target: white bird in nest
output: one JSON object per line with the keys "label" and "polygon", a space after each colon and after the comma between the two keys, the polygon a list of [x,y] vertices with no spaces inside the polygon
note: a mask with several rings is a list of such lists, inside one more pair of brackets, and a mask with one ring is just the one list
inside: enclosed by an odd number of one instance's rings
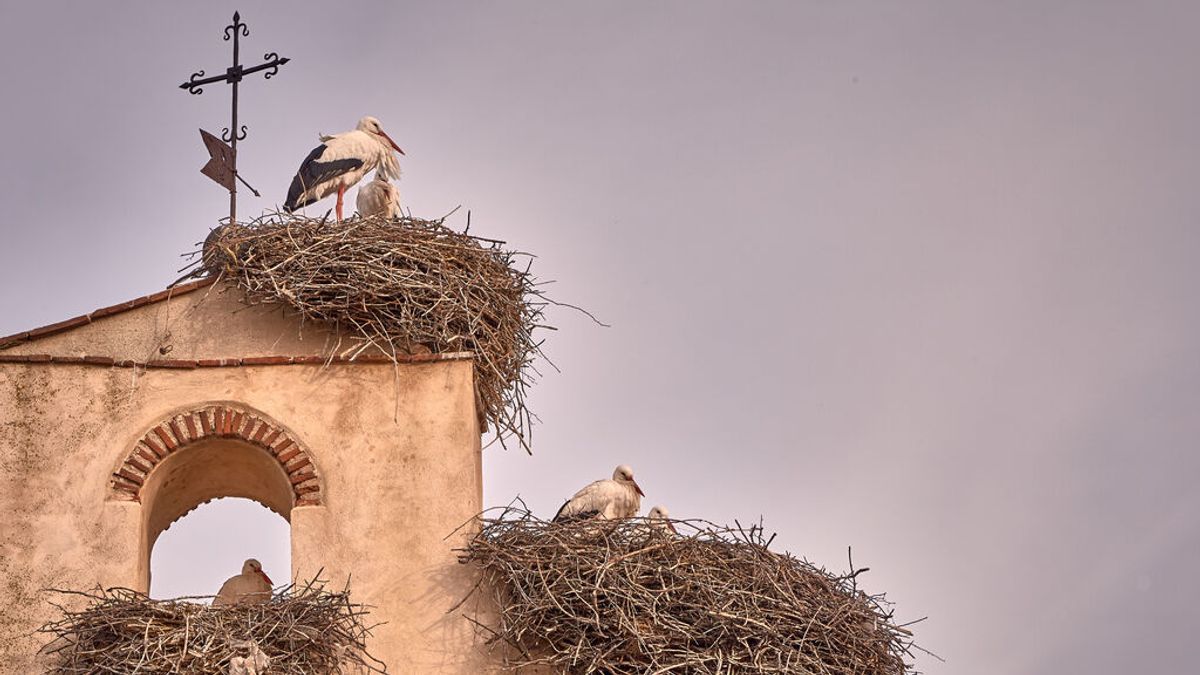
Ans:
{"label": "white bird in nest", "polygon": [[662,505],[656,505],[649,511],[647,519],[651,528],[658,532],[679,535],[672,521],[668,509]]}
{"label": "white bird in nest", "polygon": [[373,180],[359,188],[356,200],[356,204],[359,215],[363,217],[382,217],[388,219],[398,218],[402,215],[400,207],[400,199],[399,192],[395,185],[377,169]]}
{"label": "white bird in nest", "polygon": [[261,604],[270,600],[273,587],[271,579],[263,572],[261,563],[254,559],[247,559],[243,565],[241,574],[232,577],[225,581],[212,602],[212,606],[223,606],[239,604]]}
{"label": "white bird in nest", "polygon": [[356,184],[373,169],[382,172],[385,180],[399,177],[399,163],[393,151],[405,154],[384,131],[376,118],[368,116],[360,120],[355,130],[335,135],[320,135],[321,144],[304,159],[292,181],[283,208],[290,213],[336,192],[337,196],[336,212],[338,221],[342,220],[343,197],[346,189]]}
{"label": "white bird in nest", "polygon": [[638,513],[644,493],[634,479],[632,469],[627,465],[620,465],[614,471],[612,478],[595,481],[581,489],[558,510],[553,520],[558,521],[586,518],[616,519],[633,517]]}

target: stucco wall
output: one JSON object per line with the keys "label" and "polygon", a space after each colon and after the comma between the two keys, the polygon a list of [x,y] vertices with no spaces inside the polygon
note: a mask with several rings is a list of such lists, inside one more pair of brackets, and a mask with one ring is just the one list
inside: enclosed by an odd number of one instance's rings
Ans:
{"label": "stucco wall", "polygon": [[[323,567],[323,577],[340,586],[351,575],[354,600],[375,606],[371,619],[387,623],[377,628],[370,649],[397,673],[473,673],[493,670],[490,659],[478,650],[473,629],[459,614],[445,614],[475,583],[471,571],[457,564],[452,550],[466,536],[445,537],[481,509],[481,457],[469,358],[410,364],[267,365],[177,370],[148,370],[60,364],[0,363],[0,649],[0,673],[36,672],[31,656],[38,642],[28,634],[53,614],[39,589],[122,585],[146,590],[146,503],[114,499],[109,480],[142,434],[169,415],[220,402],[269,415],[305,445],[321,479],[321,505],[291,507],[293,576],[304,579]],[[157,350],[165,330],[171,333],[172,357],[205,358],[319,352],[299,349],[296,321],[255,309],[230,314],[230,298],[196,304],[203,290],[172,301],[192,308],[191,316],[172,325],[161,302],[8,351],[146,358],[147,347]],[[243,493],[254,481],[230,481]],[[202,452],[202,443],[175,452]],[[278,491],[259,497],[279,501]],[[153,500],[172,488],[162,485]],[[219,452],[237,452],[236,443]]]}

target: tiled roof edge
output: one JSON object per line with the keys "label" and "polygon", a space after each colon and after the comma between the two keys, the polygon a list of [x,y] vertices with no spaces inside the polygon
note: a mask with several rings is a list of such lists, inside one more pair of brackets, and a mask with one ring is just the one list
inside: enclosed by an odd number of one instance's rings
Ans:
{"label": "tiled roof edge", "polygon": [[96,320],[189,293],[211,285],[217,281],[216,277],[210,277],[168,288],[162,291],[98,309],[83,315],[0,338],[0,351],[21,344],[31,342],[40,338],[60,333],[89,324]]}
{"label": "tiled roof edge", "polygon": [[363,355],[352,357],[309,355],[289,356],[285,355],[211,359],[160,359],[145,361],[121,360],[106,356],[89,355],[79,356],[65,356],[45,354],[0,354],[0,363],[82,365],[109,367],[152,369],[184,369],[289,365],[363,364],[418,363],[472,359],[475,355],[470,352],[452,352],[439,354],[397,355],[394,359],[387,355]]}

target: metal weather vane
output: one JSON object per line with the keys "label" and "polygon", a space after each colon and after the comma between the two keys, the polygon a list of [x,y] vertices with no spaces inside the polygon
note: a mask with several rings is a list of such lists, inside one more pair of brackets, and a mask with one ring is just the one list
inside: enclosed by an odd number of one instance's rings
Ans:
{"label": "metal weather vane", "polygon": [[289,61],[287,57],[281,58],[275,51],[264,54],[265,63],[246,68],[239,63],[239,37],[249,37],[248,27],[240,21],[239,12],[233,14],[233,23],[224,28],[224,41],[233,41],[233,65],[222,75],[206,77],[204,69],[194,73],[189,80],[179,86],[195,95],[201,94],[205,85],[222,82],[232,84],[231,125],[223,130],[221,140],[201,128],[200,134],[210,154],[210,161],[201,169],[202,173],[227,189],[230,194],[230,223],[236,222],[236,181],[241,181],[256,197],[261,195],[238,174],[236,166],[238,141],[246,139],[247,125],[238,126],[238,84],[245,76],[264,71],[264,78],[269,79],[277,73],[280,67]]}

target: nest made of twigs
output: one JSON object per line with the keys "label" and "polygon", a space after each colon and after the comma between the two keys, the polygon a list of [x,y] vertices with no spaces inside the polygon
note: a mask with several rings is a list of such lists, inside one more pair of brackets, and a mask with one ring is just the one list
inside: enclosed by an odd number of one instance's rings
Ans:
{"label": "nest made of twigs", "polygon": [[642,519],[556,523],[540,520],[526,512],[509,509],[499,518],[482,520],[482,529],[460,553],[460,561],[480,566],[484,579],[475,592],[491,592],[498,614],[494,619],[475,620],[490,640],[507,644],[511,666],[548,666],[560,673],[777,673],[839,675],[904,675],[913,646],[910,631],[896,624],[883,596],[871,596],[857,589],[855,572],[838,577],[788,554],[770,551],[760,527],[732,529],[701,521],[671,521],[681,534],[668,533],[661,525]]}
{"label": "nest made of twigs", "polygon": [[392,356],[427,350],[437,353],[472,352],[476,360],[476,389],[483,417],[497,432],[500,439],[512,433],[528,451],[532,416],[525,405],[525,392],[532,379],[530,364],[540,352],[533,334],[540,327],[547,302],[526,265],[517,264],[528,255],[506,249],[501,242],[476,237],[447,228],[442,221],[405,217],[394,219],[356,217],[340,222],[273,213],[249,224],[225,225],[213,231],[202,251],[203,271],[234,281],[252,302],[286,303],[308,319],[350,328],[351,345],[339,349],[340,355],[352,357],[372,349]]}
{"label": "nest made of twigs", "polygon": [[122,588],[81,591],[51,589],[61,600],[53,603],[63,615],[39,628],[49,641],[41,651],[51,657],[50,675],[109,673],[176,673],[225,675],[240,646],[251,641],[270,659],[270,671],[298,675],[325,675],[357,673],[387,673],[387,667],[368,653],[364,644],[372,628],[364,623],[369,608],[350,602],[349,590],[329,591],[314,583],[301,586],[290,586],[276,593],[269,602],[215,607],[193,601],[210,596],[156,601],[138,592]]}

